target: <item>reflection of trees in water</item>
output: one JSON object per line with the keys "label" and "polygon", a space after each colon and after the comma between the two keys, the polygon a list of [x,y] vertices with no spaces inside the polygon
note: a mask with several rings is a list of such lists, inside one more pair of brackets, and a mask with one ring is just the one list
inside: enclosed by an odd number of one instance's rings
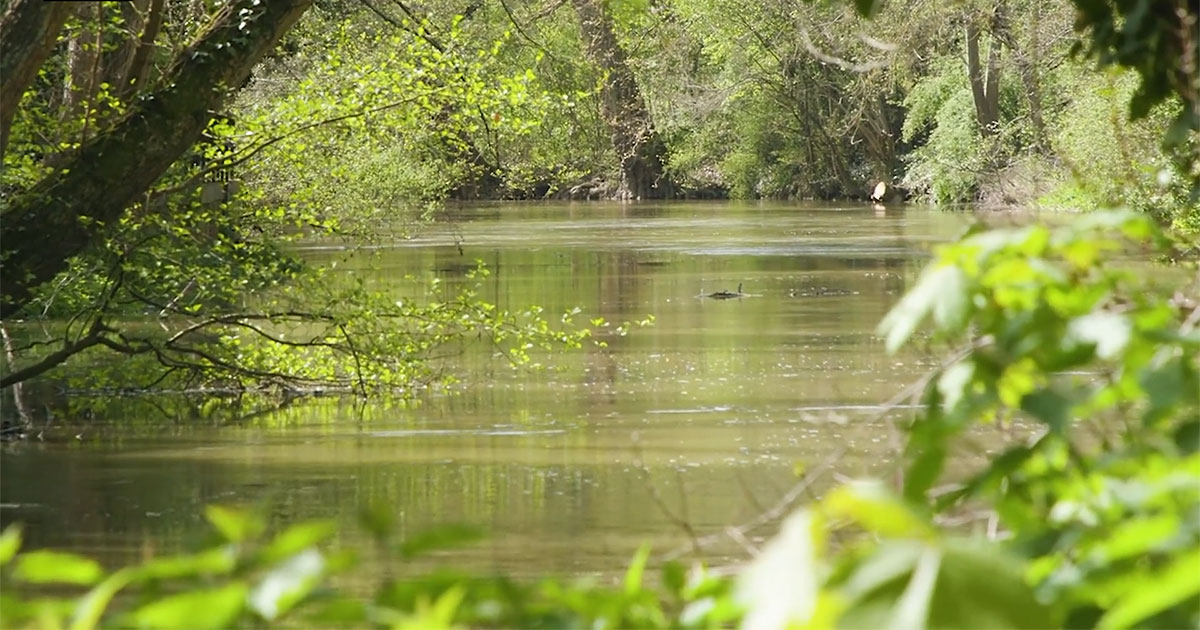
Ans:
{"label": "reflection of trees in water", "polygon": [[[217,502],[257,506],[268,514],[274,528],[308,518],[331,517],[341,520],[339,545],[367,548],[366,534],[354,526],[355,516],[367,505],[385,506],[395,518],[394,539],[402,540],[442,524],[459,523],[474,525],[491,534],[480,543],[441,554],[428,562],[531,572],[620,569],[649,531],[682,537],[663,525],[667,518],[654,506],[647,484],[668,481],[696,494],[687,497],[689,513],[701,534],[715,531],[747,511],[740,485],[758,486],[780,471],[739,471],[720,465],[678,474],[671,468],[654,467],[649,481],[626,464],[610,461],[611,452],[580,448],[570,449],[577,459],[566,464],[533,464],[504,460],[502,448],[493,462],[356,462],[351,456],[335,463],[305,461],[304,452],[295,452],[285,461],[247,457],[132,457],[98,453],[65,458],[23,456],[3,467],[6,475],[21,475],[26,482],[19,488],[5,486],[6,501],[31,507],[1,512],[5,523],[18,519],[27,523],[29,546],[82,549],[112,564],[137,559],[148,544],[162,554],[180,550],[207,529],[201,516],[205,504]],[[393,445],[402,452],[428,448],[427,443],[411,440]],[[419,561],[395,569],[404,574],[430,568]],[[479,436],[475,448],[486,449],[493,438]],[[666,494],[674,500],[674,486]]]}
{"label": "reflection of trees in water", "polygon": [[641,285],[647,281],[640,265],[642,255],[628,249],[596,254],[599,258],[594,272],[594,285],[595,299],[592,303],[597,305],[597,315],[609,322],[609,328],[596,328],[597,338],[606,342],[607,348],[592,344],[586,347],[586,371],[583,380],[589,402],[609,407],[617,403],[617,384],[621,374],[618,358],[621,350],[626,344],[628,338],[610,334],[612,328],[630,320],[643,318],[646,314],[637,310],[646,308]]}
{"label": "reflection of trees in water", "polygon": [[[22,384],[27,398],[38,402],[25,405],[23,413],[18,413],[9,399],[3,403],[0,419],[6,431],[16,431],[30,437],[48,440],[131,437],[162,435],[162,431],[174,428],[198,429],[206,427],[260,425],[287,426],[291,421],[279,413],[301,400],[312,402],[324,400],[319,397],[248,393],[203,391],[187,393],[106,392],[90,395],[71,392],[64,381],[41,379]],[[347,403],[338,405],[337,417],[344,418],[357,415],[349,406],[356,406],[353,398],[341,397]],[[10,398],[11,392],[5,391],[3,395]]]}

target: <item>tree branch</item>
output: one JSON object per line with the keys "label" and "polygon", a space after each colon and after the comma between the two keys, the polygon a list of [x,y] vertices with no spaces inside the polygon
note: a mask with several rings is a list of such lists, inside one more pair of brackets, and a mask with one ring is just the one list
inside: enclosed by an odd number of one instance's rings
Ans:
{"label": "tree branch", "polygon": [[104,343],[104,333],[114,331],[97,318],[92,325],[88,333],[79,339],[74,341],[65,340],[62,348],[44,357],[34,364],[7,374],[0,379],[0,389],[4,389],[39,375],[61,364],[74,355],[93,346]]}

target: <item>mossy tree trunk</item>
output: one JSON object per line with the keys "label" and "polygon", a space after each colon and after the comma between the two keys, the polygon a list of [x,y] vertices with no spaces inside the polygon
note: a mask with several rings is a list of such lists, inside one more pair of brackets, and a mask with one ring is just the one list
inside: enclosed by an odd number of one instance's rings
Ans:
{"label": "mossy tree trunk", "polygon": [[86,141],[74,155],[31,188],[16,195],[0,217],[0,317],[9,317],[28,304],[34,289],[64,269],[69,258],[84,251],[102,232],[105,226],[115,223],[200,136],[214,111],[218,110],[232,87],[242,85],[254,66],[312,4],[314,0],[235,0],[225,4],[205,31],[178,55],[161,82],[162,88],[148,94],[131,107],[128,113]]}
{"label": "mossy tree trunk", "polygon": [[665,146],[653,125],[649,111],[627,61],[626,53],[616,38],[611,17],[606,13],[601,0],[571,0],[578,18],[587,58],[608,75],[602,87],[601,102],[601,114],[608,126],[614,149],[620,162],[620,187],[616,196],[625,199],[663,198],[671,195],[670,185],[664,174]]}

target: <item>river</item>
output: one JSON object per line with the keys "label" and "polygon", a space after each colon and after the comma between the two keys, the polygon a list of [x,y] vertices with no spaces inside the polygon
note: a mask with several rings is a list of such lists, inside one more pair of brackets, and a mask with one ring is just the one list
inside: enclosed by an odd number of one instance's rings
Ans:
{"label": "river", "polygon": [[[915,350],[888,357],[873,331],[883,315],[914,280],[934,244],[953,238],[968,222],[963,215],[925,208],[789,203],[492,204],[469,207],[408,239],[383,238],[355,251],[342,242],[305,243],[302,253],[318,264],[336,265],[332,278],[360,277],[405,297],[436,277],[449,287],[465,284],[477,258],[491,268],[480,295],[510,309],[541,305],[549,317],[579,306],[581,323],[600,316],[615,325],[654,317],[653,326],[631,328],[626,337],[601,330],[606,345],[542,357],[553,370],[515,370],[485,350],[470,349],[444,360],[444,368],[462,377],[462,386],[409,401],[369,401],[332,397],[296,400],[280,409],[244,407],[227,400],[149,396],[103,401],[55,400],[38,438],[4,444],[0,464],[0,522],[25,521],[30,545],[80,550],[114,563],[183,548],[204,533],[203,506],[213,502],[261,505],[277,524],[312,517],[337,517],[345,523],[337,542],[366,548],[353,516],[366,504],[382,505],[394,515],[401,538],[442,523],[469,523],[488,531],[485,540],[432,559],[464,569],[515,574],[610,574],[622,568],[642,541],[662,552],[689,545],[681,520],[699,535],[719,533],[766,510],[795,483],[797,471],[829,467],[811,490],[818,493],[836,479],[885,472],[898,453],[890,421],[909,412],[903,408],[881,415],[880,406],[931,366],[935,358]],[[705,551],[716,563],[741,553],[725,540]],[[697,295],[739,287],[747,296],[728,300],[701,299]]]}

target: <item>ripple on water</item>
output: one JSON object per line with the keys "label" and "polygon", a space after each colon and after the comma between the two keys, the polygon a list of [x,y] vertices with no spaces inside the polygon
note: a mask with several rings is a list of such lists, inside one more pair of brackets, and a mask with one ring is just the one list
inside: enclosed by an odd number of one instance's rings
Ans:
{"label": "ripple on water", "polygon": [[429,436],[448,435],[504,436],[521,436],[566,434],[566,429],[527,430],[521,429],[414,429],[412,430],[390,430],[369,432],[365,436],[380,438]]}
{"label": "ripple on water", "polygon": [[646,411],[647,414],[690,414],[717,413],[730,411],[734,408],[731,406],[714,406],[712,407],[686,408],[674,409],[659,409]]}

